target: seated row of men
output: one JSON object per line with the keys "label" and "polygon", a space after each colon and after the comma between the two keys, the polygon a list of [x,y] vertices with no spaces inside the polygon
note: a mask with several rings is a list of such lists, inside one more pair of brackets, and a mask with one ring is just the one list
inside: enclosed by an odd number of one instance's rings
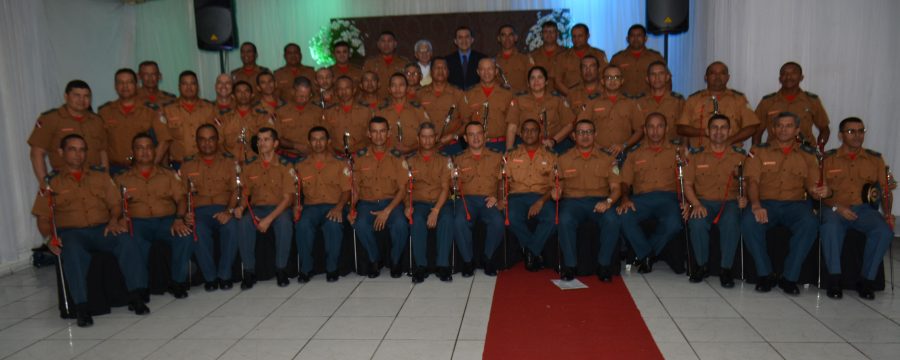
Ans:
{"label": "seated row of men", "polygon": [[[196,155],[186,158],[178,173],[155,164],[157,146],[152,136],[143,133],[132,138],[133,166],[111,181],[105,169],[85,166],[89,143],[79,134],[63,137],[58,152],[65,164],[45,180],[47,187],[33,205],[41,232],[51,237],[51,250],[61,254],[81,325],[89,325],[84,280],[91,251],[110,251],[117,255],[133,296],[131,307],[139,314],[149,311],[137,295],[146,285],[146,263],[151,242],[164,241],[172,248],[172,295],[186,298],[187,262],[195,254],[209,290],[232,288],[231,267],[239,251],[244,271],[242,289],[254,286],[256,233],[274,230],[277,285],[288,286],[286,267],[291,238],[295,239],[300,256],[299,282],[310,281],[313,235],[321,227],[325,240],[327,281],[336,281],[344,219],[350,222],[370,261],[368,277],[378,277],[383,263],[389,264],[391,277],[401,277],[400,259],[409,242],[414,259],[412,282],[423,282],[427,267],[426,249],[435,246],[438,279],[452,281],[448,257],[455,243],[460,255],[462,277],[473,275],[475,256],[482,257],[485,275],[497,274],[490,260],[503,238],[505,223],[525,249],[527,270],[540,270],[545,242],[556,231],[563,257],[562,280],[573,280],[577,263],[575,233],[581,223],[594,220],[600,229],[597,277],[610,282],[616,265],[611,259],[621,233],[636,252],[639,273],[650,272],[656,257],[687,221],[698,266],[689,276],[693,283],[706,278],[710,228],[715,223],[721,232],[721,286],[734,287],[731,265],[741,233],[755,262],[759,279],[755,289],[766,293],[776,284],[787,293],[796,295],[799,269],[820,230],[829,274],[827,295],[842,297],[838,281],[843,234],[849,227],[865,232],[868,238],[858,291],[862,298],[873,299],[873,281],[891,238],[891,220],[863,201],[863,184],[879,184],[883,190],[892,188],[880,154],[862,147],[865,129],[861,120],[849,117],[840,124],[841,147],[826,154],[821,168],[811,147],[798,143],[799,116],[782,112],[776,117],[774,142],[755,146],[750,157],[729,142],[731,121],[724,115],[714,115],[707,123],[708,146],[689,148],[666,140],[667,119],[657,112],[645,117],[643,143],[630,149],[624,161],[595,143],[596,125],[587,119],[574,123],[574,148],[557,157],[542,140],[544,131],[536,119],[525,120],[518,132],[523,143],[505,154],[486,147],[485,123],[473,121],[463,127],[467,150],[451,158],[438,151],[435,125],[422,122],[416,133],[421,149],[406,157],[391,144],[393,129],[385,118],[375,116],[367,122],[369,145],[351,155],[345,134],[346,157],[333,156],[329,129],[314,126],[307,134],[310,155],[293,164],[275,153],[281,140],[277,129],[261,127],[251,144],[256,154],[242,161],[219,148],[219,129],[207,123],[195,129]],[[774,275],[765,245],[764,230],[780,223],[793,231],[783,275]],[[476,221],[486,226],[484,253],[473,254],[472,229]],[[382,262],[374,233],[389,229],[391,244],[390,258]],[[824,222],[819,229],[807,196],[824,202]],[[653,234],[645,234],[639,224],[652,216],[659,224]],[[221,259],[213,260],[213,236],[219,234]],[[436,244],[426,242],[428,229],[436,230]],[[538,222],[533,232],[526,224],[532,217]]]}

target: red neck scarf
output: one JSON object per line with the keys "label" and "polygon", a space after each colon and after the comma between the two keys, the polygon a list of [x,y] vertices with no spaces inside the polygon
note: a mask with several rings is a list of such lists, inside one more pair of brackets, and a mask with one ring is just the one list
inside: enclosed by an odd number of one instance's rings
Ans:
{"label": "red neck scarf", "polygon": [[490,97],[494,89],[494,86],[487,87],[483,86],[481,86],[483,92],[486,97]]}

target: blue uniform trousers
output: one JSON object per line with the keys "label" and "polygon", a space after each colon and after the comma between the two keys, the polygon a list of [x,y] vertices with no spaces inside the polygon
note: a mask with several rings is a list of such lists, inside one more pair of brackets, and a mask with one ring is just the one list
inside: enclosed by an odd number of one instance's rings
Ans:
{"label": "blue uniform trousers", "polygon": [[[489,259],[492,257],[494,252],[503,240],[504,234],[504,221],[502,213],[496,207],[490,208],[486,207],[485,196],[469,195],[465,195],[465,203],[461,200],[456,200],[456,212],[454,215],[455,231],[455,235],[460,254],[464,262],[471,262],[473,259],[473,251],[472,230],[476,221],[480,221],[485,224],[486,230],[484,256]],[[471,217],[470,221],[466,219],[466,208]]]}
{"label": "blue uniform trousers", "polygon": [[[729,270],[733,265],[734,255],[740,239],[740,219],[741,211],[736,200],[728,200],[725,204],[718,222],[719,236],[721,255],[720,266]],[[688,223],[691,242],[697,262],[700,266],[706,265],[709,259],[710,230],[723,202],[717,201],[700,199],[701,203],[707,210],[707,216],[703,218],[691,218]]]}
{"label": "blue uniform trousers", "polygon": [[[257,230],[252,220],[249,209],[245,209],[242,217],[238,222],[238,232],[239,236],[238,245],[245,272],[255,272],[256,258],[255,251]],[[284,211],[276,217],[270,226],[269,230],[274,231],[276,256],[275,265],[276,269],[283,269],[286,267],[289,254],[293,225],[291,219],[291,211]],[[257,218],[261,219],[270,214],[277,206],[267,205],[269,206],[252,206],[253,213]]]}
{"label": "blue uniform trousers", "polygon": [[[371,212],[382,210],[390,204],[391,199],[382,199],[384,200],[370,201],[360,200],[357,204],[358,215],[354,225],[357,233],[357,237],[368,254],[369,260],[375,262],[381,260],[380,250],[375,238],[374,221],[376,216],[371,214]],[[397,264],[409,239],[409,224],[407,218],[404,216],[402,206],[398,206],[392,210],[385,224],[385,228],[389,229],[392,244],[390,255],[392,264]]]}
{"label": "blue uniform trousers", "polygon": [[597,257],[598,264],[602,266],[609,266],[618,241],[620,229],[620,219],[612,207],[602,214],[594,212],[594,207],[598,202],[605,201],[607,197],[584,197],[580,198],[563,198],[560,203],[560,215],[559,238],[561,250],[563,257],[563,264],[567,267],[577,267],[577,227],[585,221],[594,221],[599,230],[600,251]]}
{"label": "blue uniform trousers", "polygon": [[[193,242],[193,252],[196,257],[199,266],[204,276],[205,281],[210,282],[217,279],[230,280],[232,275],[232,268],[237,251],[237,242],[238,220],[231,219],[223,225],[213,217],[217,213],[224,211],[224,205],[211,205],[195,208],[195,214],[196,230],[199,242]],[[214,257],[214,234],[218,234],[220,251],[220,257],[217,267]]]}
{"label": "blue uniform trousers", "polygon": [[[427,218],[436,203],[415,201],[413,205],[414,210],[413,215],[412,236],[413,240],[413,253],[416,265],[424,267],[428,265],[427,260],[427,241],[428,235]],[[436,228],[436,266],[443,267],[449,266],[449,259],[453,234],[453,215],[449,200],[443,206],[438,216]]]}
{"label": "blue uniform trousers", "polygon": [[821,230],[822,250],[829,273],[834,274],[841,274],[841,255],[845,236],[848,229],[853,229],[866,234],[866,242],[863,255],[863,266],[860,274],[867,280],[874,280],[887,250],[893,237],[893,233],[880,213],[868,205],[862,204],[851,208],[857,215],[857,219],[853,221],[846,220],[829,208],[824,209],[823,214],[824,218]]}
{"label": "blue uniform trousers", "polygon": [[533,233],[528,226],[528,212],[530,207],[540,199],[541,195],[536,193],[522,193],[509,195],[509,213],[510,229],[516,237],[521,245],[531,251],[532,254],[539,256],[542,252],[545,244],[547,240],[556,229],[555,218],[555,208],[556,204],[551,200],[545,202],[539,213],[535,217],[537,221],[537,225]]}
{"label": "blue uniform trousers", "polygon": [[129,291],[147,288],[147,268],[142,261],[137,241],[131,238],[128,233],[103,236],[104,225],[98,225],[94,227],[59,229],[58,234],[62,242],[61,255],[63,262],[63,268],[72,298],[76,304],[82,304],[87,302],[87,277],[92,257],[90,253],[95,251],[111,253],[116,257]]}
{"label": "blue uniform trousers", "polygon": [[763,277],[769,275],[772,271],[771,261],[768,255],[767,248],[766,231],[779,224],[787,226],[792,231],[792,236],[789,241],[789,252],[785,261],[783,277],[790,281],[797,281],[803,263],[815,240],[817,227],[817,221],[811,210],[810,204],[807,200],[789,201],[763,200],[760,205],[767,210],[768,222],[765,224],[759,224],[750,210],[744,212],[741,221],[741,228],[745,239],[745,243],[754,260],[758,276]]}
{"label": "blue uniform trousers", "polygon": [[336,204],[317,204],[315,205],[304,205],[300,220],[296,223],[294,235],[300,259],[300,272],[307,274],[313,272],[314,262],[312,254],[318,227],[322,230],[324,241],[326,257],[326,272],[332,272],[337,271],[338,261],[340,254],[343,237],[343,224],[330,220],[325,215],[334,208]]}
{"label": "blue uniform trousers", "polygon": [[[651,255],[658,255],[671,239],[675,237],[682,228],[682,218],[676,194],[672,192],[663,192],[659,191],[635,195],[631,198],[637,211],[629,211],[620,217],[623,234],[632,246],[638,259],[642,259]],[[639,223],[651,218],[656,218],[658,222],[655,231],[648,239]]]}
{"label": "blue uniform trousers", "polygon": [[160,241],[167,243],[170,247],[172,255],[171,264],[171,279],[178,283],[182,283],[186,282],[188,273],[188,263],[190,259],[192,244],[192,235],[182,236],[172,235],[171,228],[174,221],[174,216],[164,216],[166,217],[144,218],[132,218],[134,232],[134,236],[137,241],[142,257],[143,267],[147,268],[150,247],[153,242]]}

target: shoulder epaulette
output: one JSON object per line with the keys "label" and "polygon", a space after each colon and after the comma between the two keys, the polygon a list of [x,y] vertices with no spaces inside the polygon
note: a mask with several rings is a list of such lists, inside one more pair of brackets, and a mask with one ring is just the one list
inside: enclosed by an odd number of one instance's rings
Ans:
{"label": "shoulder epaulette", "polygon": [[688,149],[690,154],[695,154],[703,152],[704,148],[703,146],[698,146],[700,147],[689,147]]}
{"label": "shoulder epaulette", "polygon": [[161,93],[167,96],[172,97],[176,97],[175,94],[171,93],[166,91],[160,90]]}
{"label": "shoulder epaulette", "polygon": [[443,150],[438,150],[438,152],[436,152],[442,156],[446,157],[450,157],[449,153]]}
{"label": "shoulder epaulette", "polygon": [[807,152],[808,153],[812,154],[816,154],[816,149],[813,147],[809,145],[805,144],[801,144],[800,147],[802,150]]}
{"label": "shoulder epaulette", "polygon": [[367,152],[367,148],[363,148],[359,150],[358,150],[356,154],[358,156],[365,156]]}
{"label": "shoulder epaulette", "polygon": [[412,152],[406,155],[405,158],[408,159],[409,159],[417,155],[418,153],[418,151],[412,151]]}
{"label": "shoulder epaulette", "polygon": [[157,104],[149,101],[145,102],[143,105],[152,110],[157,111],[160,109],[160,105]]}
{"label": "shoulder epaulette", "polygon": [[809,97],[815,99],[819,98],[817,97],[819,96],[811,92],[807,91],[803,92]]}
{"label": "shoulder epaulette", "polygon": [[680,138],[677,138],[670,140],[670,143],[674,145],[681,145],[682,143],[681,139]]}
{"label": "shoulder epaulette", "polygon": [[203,103],[204,102],[210,105],[214,105],[216,104],[212,101],[207,99],[201,99]]}
{"label": "shoulder epaulette", "polygon": [[699,94],[704,91],[705,91],[705,89],[701,89],[701,90],[696,91],[693,93],[688,96],[691,97],[692,97]]}
{"label": "shoulder epaulette", "polygon": [[626,98],[633,100],[636,100],[644,96],[645,94],[642,92],[634,95],[628,94],[624,94]]}
{"label": "shoulder epaulette", "polygon": [[403,158],[402,153],[398,150],[394,148],[393,147],[390,151],[390,155],[391,154],[396,157],[401,158]]}
{"label": "shoulder epaulette", "polygon": [[418,102],[414,100],[411,100],[407,102],[415,108],[420,108],[421,106],[422,105]]}
{"label": "shoulder epaulette", "polygon": [[627,152],[631,152],[637,150],[641,145],[641,143],[639,142],[635,144],[630,148],[628,150],[627,148]]}
{"label": "shoulder epaulette", "polygon": [[98,111],[99,111],[108,106],[112,104],[114,102],[112,101],[108,101],[102,105],[98,107]]}
{"label": "shoulder epaulette", "polygon": [[385,101],[381,103],[376,107],[380,110],[382,110],[387,108],[390,106],[390,102],[389,101]]}
{"label": "shoulder epaulette", "polygon": [[514,94],[514,96],[518,97],[521,96],[525,96],[529,94],[529,92],[527,91],[519,91]]}
{"label": "shoulder epaulette", "polygon": [[669,93],[671,96],[680,100],[682,100],[684,99],[683,95],[677,92],[673,91]]}
{"label": "shoulder epaulette", "polygon": [[621,54],[625,54],[627,50],[627,48],[622,50],[621,50],[613,54],[613,57],[615,57]]}
{"label": "shoulder epaulette", "polygon": [[245,160],[245,164],[249,164],[248,165],[254,162],[257,158],[256,156],[253,156],[246,159]]}
{"label": "shoulder epaulette", "polygon": [[178,99],[173,99],[171,100],[170,100],[160,104],[162,107],[166,107],[175,104],[175,103],[177,100]]}
{"label": "shoulder epaulette", "polygon": [[760,143],[754,146],[757,146],[755,147],[765,148],[769,147],[769,144],[767,142],[763,142],[761,143]]}
{"label": "shoulder epaulette", "polygon": [[56,170],[51,170],[45,177],[45,183],[49,184],[51,180],[59,174]]}
{"label": "shoulder epaulette", "polygon": [[769,94],[768,94],[762,97],[763,100],[770,98],[776,95],[778,93],[774,92]]}
{"label": "shoulder epaulette", "polygon": [[[333,158],[336,160],[343,162],[346,161],[346,160],[343,155],[333,154]],[[302,161],[307,159],[307,157],[304,157],[302,155],[298,161]]]}
{"label": "shoulder epaulette", "polygon": [[561,93],[555,90],[551,92],[552,97],[553,96],[560,97],[564,97]]}
{"label": "shoulder epaulette", "polygon": [[878,152],[873,150],[867,149],[864,150],[869,154],[877,157],[881,157],[882,156],[881,153]]}
{"label": "shoulder epaulette", "polygon": [[501,149],[497,149],[492,147],[484,147],[487,148],[489,150],[499,154],[503,154],[505,152]]}
{"label": "shoulder epaulette", "polygon": [[746,96],[741,92],[739,91],[734,89],[730,89],[732,92],[740,96]]}
{"label": "shoulder epaulette", "polygon": [[99,165],[93,165],[89,167],[90,170],[100,172],[104,172],[104,173],[108,170],[104,167]]}
{"label": "shoulder epaulette", "polygon": [[589,100],[593,100],[601,96],[601,93],[599,92],[595,92],[593,93],[587,95],[589,96],[587,96]]}
{"label": "shoulder epaulette", "polygon": [[291,166],[291,162],[285,157],[277,154],[279,162],[283,165],[290,167]]}
{"label": "shoulder epaulette", "polygon": [[658,55],[662,55],[662,54],[655,50],[650,48],[645,48],[645,52],[646,51],[657,54]]}
{"label": "shoulder epaulette", "polygon": [[232,108],[228,107],[229,108],[220,108],[219,111],[219,115],[224,115],[232,111]]}
{"label": "shoulder epaulette", "polygon": [[40,115],[42,116],[50,114],[57,110],[59,108],[54,108],[50,109],[41,113]]}
{"label": "shoulder epaulette", "polygon": [[732,149],[733,151],[740,154],[745,155],[747,155],[747,151],[741,147],[735,146],[733,144]]}
{"label": "shoulder epaulette", "polygon": [[183,161],[186,162],[191,161],[195,159],[195,155],[184,156]]}
{"label": "shoulder epaulette", "polygon": [[259,114],[264,115],[268,114],[268,111],[264,110],[266,109],[258,108],[258,107],[254,109],[254,113],[255,112]]}
{"label": "shoulder epaulette", "polygon": [[[612,151],[607,148],[599,148],[598,146],[597,151],[598,151],[607,155],[612,156]],[[573,147],[572,150],[576,149],[577,148]],[[637,146],[636,144],[635,146]]]}
{"label": "shoulder epaulette", "polygon": [[234,158],[234,155],[227,151],[223,151],[222,154],[223,157],[231,159],[232,158]]}
{"label": "shoulder epaulette", "polygon": [[828,156],[832,156],[837,154],[837,149],[832,149],[827,151],[826,151],[825,155]]}

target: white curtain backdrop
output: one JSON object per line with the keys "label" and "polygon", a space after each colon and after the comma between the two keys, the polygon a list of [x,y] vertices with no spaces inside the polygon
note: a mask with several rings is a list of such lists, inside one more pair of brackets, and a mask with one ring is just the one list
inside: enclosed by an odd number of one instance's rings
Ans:
{"label": "white curtain backdrop", "polygon": [[[5,167],[0,194],[0,273],[24,265],[31,248],[40,242],[29,210],[36,190],[31,171],[26,141],[38,113],[61,104],[64,84],[75,77],[87,81],[93,89],[95,107],[115,97],[112,75],[116,68],[133,67],[146,58],[158,61],[163,73],[162,89],[176,93],[178,72],[189,69],[198,72],[202,86],[201,96],[211,98],[214,78],[219,72],[218,53],[197,50],[192,0],[151,0],[139,5],[126,5],[122,0],[0,0],[0,73],[1,159]],[[722,60],[731,66],[731,87],[746,93],[754,107],[762,96],[777,89],[777,71],[783,62],[793,60],[802,63],[806,77],[803,87],[820,95],[834,123],[850,115],[861,116],[870,128],[867,145],[884,153],[889,164],[895,162],[900,152],[893,138],[900,134],[897,123],[892,117],[891,106],[900,100],[889,84],[900,84],[900,75],[892,68],[900,55],[899,27],[892,17],[900,13],[900,2],[888,0],[845,1],[835,0],[728,0],[710,1],[691,1],[689,32],[669,37],[669,59],[675,90],[687,95],[703,87],[703,72],[709,61]],[[626,30],[631,24],[644,22],[645,1],[455,0],[342,0],[318,1],[272,0],[238,0],[236,9],[240,41],[253,41],[259,47],[259,63],[273,70],[283,65],[282,48],[288,41],[300,44],[306,65],[313,65],[307,42],[330,18],[560,8],[569,8],[574,21],[586,23],[591,29],[591,44],[605,50],[609,56],[625,47]],[[663,52],[663,38],[651,35],[648,46]],[[415,31],[395,29],[404,41],[415,41]],[[229,69],[240,65],[237,51],[227,54]],[[481,34],[474,43],[495,41],[494,34]],[[828,146],[837,146],[836,134]]]}

